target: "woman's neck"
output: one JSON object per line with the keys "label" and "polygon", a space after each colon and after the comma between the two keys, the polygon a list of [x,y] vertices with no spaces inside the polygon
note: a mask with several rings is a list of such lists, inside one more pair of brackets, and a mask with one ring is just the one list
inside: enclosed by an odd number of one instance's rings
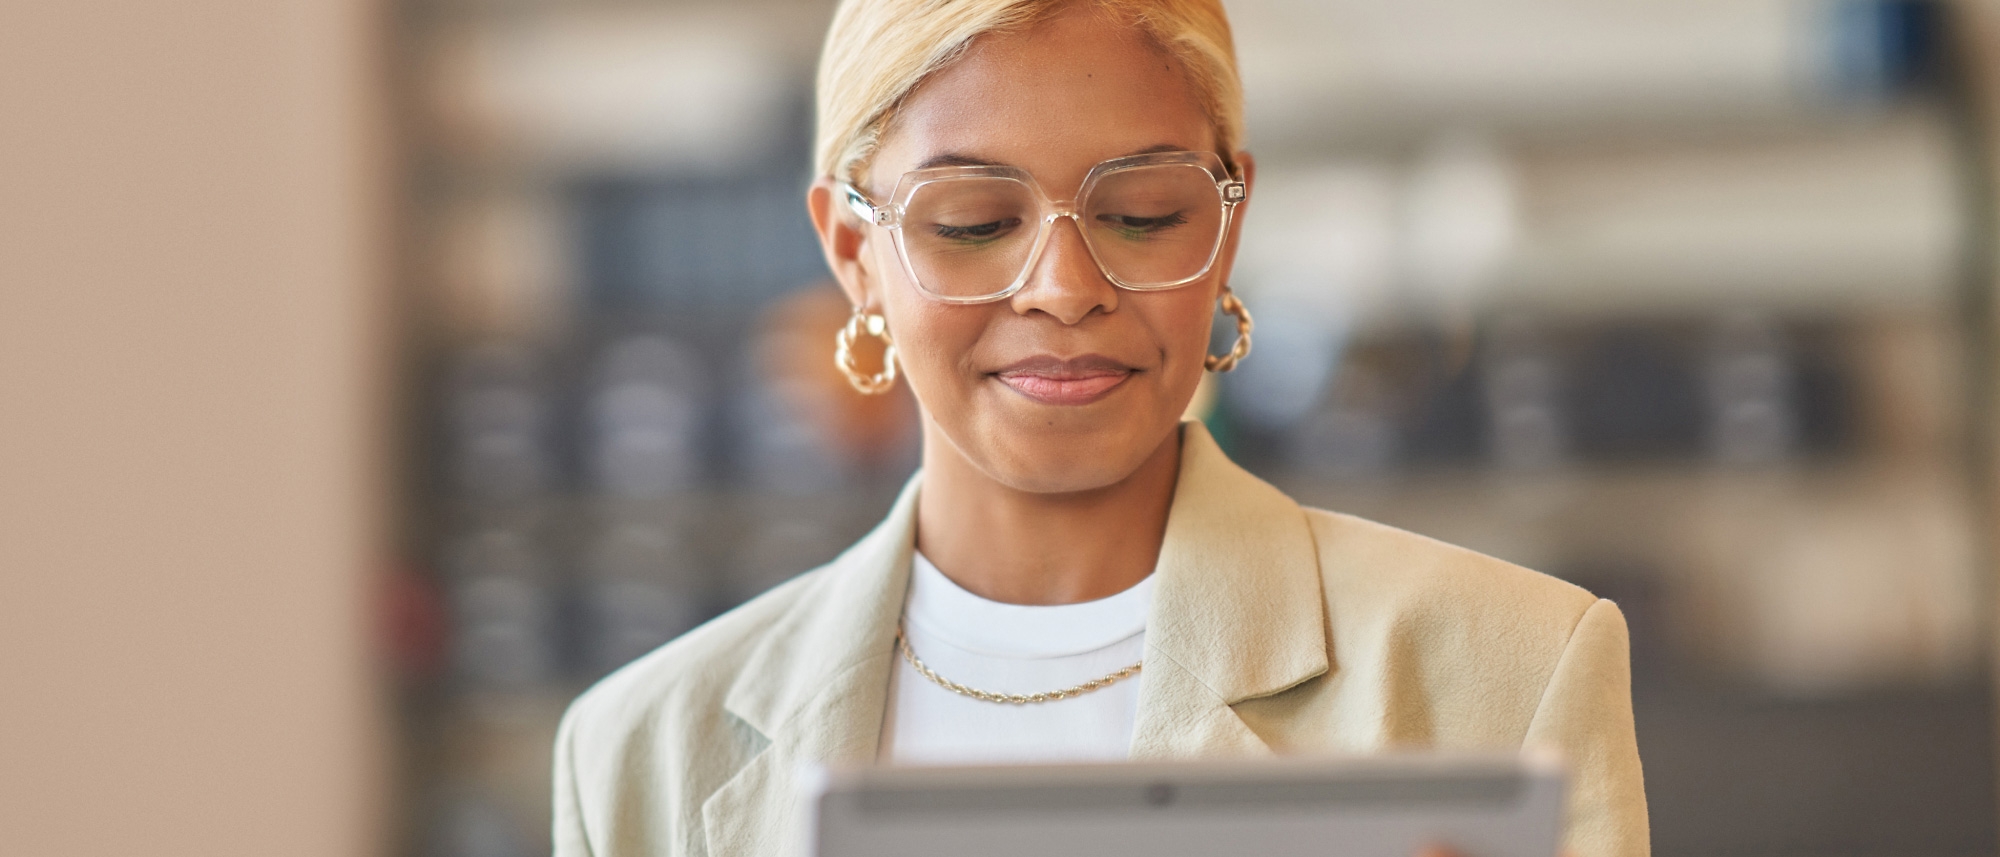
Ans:
{"label": "woman's neck", "polygon": [[959,586],[984,598],[1005,603],[1047,605],[1090,601],[1121,592],[1148,576],[1156,564],[1178,475],[1180,456],[1180,431],[1173,431],[1136,471],[1117,483],[1082,492],[1051,494],[1022,491],[999,483],[970,463],[943,437],[926,437],[924,452],[924,479],[918,502],[918,549]]}

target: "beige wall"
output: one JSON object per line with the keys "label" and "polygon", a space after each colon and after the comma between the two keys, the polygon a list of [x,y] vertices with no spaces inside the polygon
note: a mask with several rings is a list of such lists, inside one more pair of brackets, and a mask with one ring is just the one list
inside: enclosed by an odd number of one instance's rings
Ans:
{"label": "beige wall", "polygon": [[369,571],[380,555],[379,374],[385,362],[378,150],[372,132],[377,10],[370,0],[64,0],[0,4],[0,853],[30,855],[352,855],[377,852],[383,788],[380,719],[368,648]]}

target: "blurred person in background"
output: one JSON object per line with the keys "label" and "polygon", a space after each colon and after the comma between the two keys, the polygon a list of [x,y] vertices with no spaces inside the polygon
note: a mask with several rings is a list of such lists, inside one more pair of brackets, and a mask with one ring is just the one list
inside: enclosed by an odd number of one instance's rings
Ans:
{"label": "blurred person in background", "polygon": [[[845,0],[828,33],[818,80],[817,175],[807,206],[851,312],[831,356],[861,394],[881,394],[906,377],[922,409],[923,465],[879,527],[841,556],[623,668],[574,702],[557,737],[554,838],[558,856],[781,854],[798,840],[795,774],[803,764],[1041,762],[1430,749],[1554,748],[1571,765],[1565,849],[1585,857],[1649,853],[1646,806],[1630,708],[1627,626],[1616,605],[1546,575],[1350,516],[1303,507],[1228,461],[1200,423],[1181,421],[1204,371],[1226,371],[1249,353],[1250,316],[1227,286],[1255,167],[1243,150],[1242,98],[1228,21],[1217,0]],[[1208,353],[1216,306],[1236,320],[1238,339],[1224,356]]]}

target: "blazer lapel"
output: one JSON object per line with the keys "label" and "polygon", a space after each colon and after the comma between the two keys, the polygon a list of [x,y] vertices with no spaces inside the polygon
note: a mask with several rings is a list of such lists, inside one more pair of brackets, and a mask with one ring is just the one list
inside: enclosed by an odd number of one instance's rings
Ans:
{"label": "blazer lapel", "polygon": [[[1317,555],[1303,510],[1283,494],[1230,462],[1198,422],[1183,426],[1181,468],[1160,557],[1148,629],[1146,663],[1132,750],[1134,759],[1263,754],[1272,751],[1233,711],[1232,704],[1282,691],[1328,671],[1329,653]],[[866,764],[876,759],[893,657],[894,630],[905,598],[914,543],[918,477],[913,477],[882,524],[831,564],[809,594],[762,636],[724,702],[727,710],[770,743],[704,802],[702,813],[709,857],[776,857],[799,850],[804,808],[797,797],[797,773],[808,764]]]}
{"label": "blazer lapel", "polygon": [[1302,508],[1281,492],[1230,462],[1199,422],[1184,423],[1180,472],[1156,574],[1154,600],[1148,622],[1146,664],[1132,750],[1134,759],[1267,754],[1272,750],[1230,708],[1236,703],[1280,692],[1328,671],[1330,646],[1316,547]]}
{"label": "blazer lapel", "polygon": [[893,657],[894,632],[907,587],[914,542],[918,474],[911,479],[881,525],[831,564],[811,592],[762,636],[725,700],[725,709],[770,741],[764,750],[704,802],[702,815],[710,857],[773,857],[798,851],[803,807],[797,797],[797,774],[806,765],[871,763],[877,754]]}

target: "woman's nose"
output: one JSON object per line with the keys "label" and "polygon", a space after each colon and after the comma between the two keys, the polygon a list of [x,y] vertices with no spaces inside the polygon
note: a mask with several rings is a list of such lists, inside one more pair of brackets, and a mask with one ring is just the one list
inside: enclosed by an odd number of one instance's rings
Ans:
{"label": "woman's nose", "polygon": [[1011,303],[1016,313],[1044,312],[1068,326],[1078,323],[1096,311],[1111,312],[1116,310],[1119,297],[1117,290],[1097,265],[1084,242],[1080,226],[1074,217],[1060,216],[1050,225],[1051,233],[1023,288],[1012,297]]}

